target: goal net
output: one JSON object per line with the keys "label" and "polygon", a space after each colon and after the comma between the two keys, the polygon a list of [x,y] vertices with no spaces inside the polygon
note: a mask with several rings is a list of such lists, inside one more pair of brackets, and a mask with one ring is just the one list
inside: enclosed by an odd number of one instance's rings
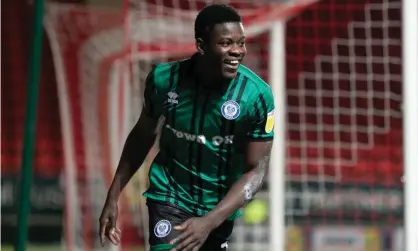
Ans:
{"label": "goal net", "polygon": [[337,1],[320,1],[301,14],[287,22],[286,43],[287,148],[286,217],[288,225],[295,226],[300,230],[295,246],[304,239],[302,250],[405,250],[402,246],[403,197],[402,186],[402,122],[401,11],[401,0]]}
{"label": "goal net", "polygon": [[[286,250],[381,250],[381,237],[384,229],[396,233],[396,224],[402,221],[400,213],[402,206],[400,185],[401,169],[401,126],[400,5],[399,1],[369,0],[361,3],[345,0],[302,1],[257,1],[236,0],[221,2],[233,4],[243,17],[247,35],[249,52],[244,63],[268,82],[269,60],[270,31],[274,20],[286,20],[286,32],[282,42],[286,45],[285,58],[278,58],[286,67],[286,136],[286,198],[276,198],[286,204],[287,241]],[[142,109],[144,81],[152,66],[159,62],[189,57],[194,51],[193,22],[198,10],[213,1],[177,0],[132,0],[106,6],[48,3],[45,20],[45,26],[52,48],[57,78],[65,164],[66,205],[65,244],[68,250],[91,250],[98,247],[98,219],[125,140]],[[146,162],[127,187],[120,200],[118,222],[123,230],[121,250],[144,247],[148,238],[147,211],[141,194],[147,187],[147,166],[158,149],[154,148]],[[230,247],[234,250],[269,250],[269,229],[268,220],[275,212],[268,212],[269,184],[244,211],[244,216],[237,221]]]}

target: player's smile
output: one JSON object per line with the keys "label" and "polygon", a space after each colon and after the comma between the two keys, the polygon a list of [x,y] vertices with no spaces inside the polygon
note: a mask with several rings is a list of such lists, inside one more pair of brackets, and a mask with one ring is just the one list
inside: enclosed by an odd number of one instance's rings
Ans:
{"label": "player's smile", "polygon": [[241,59],[225,59],[223,62],[224,66],[227,70],[236,71],[238,69],[240,62],[241,64]]}

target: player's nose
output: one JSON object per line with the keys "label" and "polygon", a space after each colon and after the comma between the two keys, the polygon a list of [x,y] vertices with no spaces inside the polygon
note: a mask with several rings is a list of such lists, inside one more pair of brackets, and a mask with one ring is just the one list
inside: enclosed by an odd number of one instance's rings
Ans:
{"label": "player's nose", "polygon": [[236,45],[233,45],[229,51],[230,56],[239,57],[243,54],[243,48],[235,44]]}

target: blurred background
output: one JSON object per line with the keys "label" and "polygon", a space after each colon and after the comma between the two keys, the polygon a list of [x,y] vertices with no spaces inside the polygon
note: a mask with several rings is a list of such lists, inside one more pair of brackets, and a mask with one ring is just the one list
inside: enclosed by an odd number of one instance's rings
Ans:
{"label": "blurred background", "polygon": [[[274,93],[285,98],[286,121],[281,124],[286,127],[285,198],[271,196],[268,182],[254,201],[245,208],[243,217],[237,222],[230,248],[234,251],[265,251],[268,247],[270,233],[269,218],[275,213],[268,210],[272,199],[285,203],[286,228],[286,241],[286,251],[403,251],[403,196],[402,129],[401,0],[241,0],[219,1],[189,0],[98,0],[44,1],[43,6],[36,8],[42,0],[3,0],[2,7],[1,178],[1,245],[4,250],[10,250],[17,237],[19,194],[25,124],[30,96],[28,76],[39,66],[39,81],[32,79],[32,86],[38,86],[37,116],[35,121],[34,157],[27,162],[33,169],[28,226],[28,250],[146,250],[147,228],[146,208],[141,193],[147,186],[147,167],[154,152],[130,183],[120,200],[119,224],[123,230],[122,247],[98,247],[98,219],[126,137],[141,112],[145,78],[152,66],[159,62],[186,58],[194,52],[193,21],[198,11],[208,3],[219,2],[232,4],[242,14],[248,35],[248,55],[244,63],[267,81],[285,84],[285,93]],[[284,76],[274,79],[272,61],[286,67]],[[42,39],[34,34],[37,17],[41,22]],[[285,32],[273,37],[275,24],[285,26]],[[284,55],[276,56],[269,52],[284,46]],[[33,56],[37,50],[39,57]]]}

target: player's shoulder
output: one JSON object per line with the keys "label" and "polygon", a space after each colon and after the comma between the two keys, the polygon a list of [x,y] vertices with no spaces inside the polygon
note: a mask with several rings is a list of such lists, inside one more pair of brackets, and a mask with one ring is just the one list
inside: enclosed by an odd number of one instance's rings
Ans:
{"label": "player's shoulder", "polygon": [[191,58],[188,58],[180,60],[166,62],[160,63],[154,66],[154,70],[153,68],[154,73],[162,76],[169,76],[174,73],[178,73],[181,66],[181,68],[189,66],[192,64],[192,60]]}
{"label": "player's shoulder", "polygon": [[189,64],[190,59],[183,59],[185,60],[181,60],[166,62],[160,63],[155,65],[151,71],[150,74],[153,80],[153,83],[156,87],[164,89],[170,85],[170,79],[175,79],[179,72],[180,66],[182,66],[186,64]]}
{"label": "player's shoulder", "polygon": [[240,65],[238,71],[240,75],[247,83],[247,87],[246,85],[245,91],[248,97],[256,98],[257,99],[260,95],[266,97],[272,97],[272,92],[270,87],[264,80],[251,70],[247,67],[243,65]]}
{"label": "player's shoulder", "polygon": [[176,69],[178,68],[179,62],[180,61],[172,61],[170,62],[165,62],[155,65],[151,72],[153,75],[156,83],[166,82],[169,78],[170,78],[171,74],[175,73]]}

